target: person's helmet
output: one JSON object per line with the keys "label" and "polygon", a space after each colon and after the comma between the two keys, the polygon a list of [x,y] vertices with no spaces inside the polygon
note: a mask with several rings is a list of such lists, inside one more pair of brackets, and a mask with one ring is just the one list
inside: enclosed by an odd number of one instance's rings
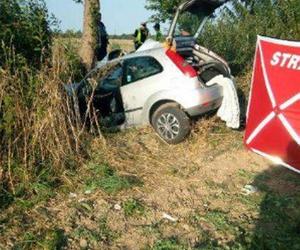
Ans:
{"label": "person's helmet", "polygon": [[141,26],[146,27],[147,25],[147,23],[146,22],[142,22],[141,25]]}

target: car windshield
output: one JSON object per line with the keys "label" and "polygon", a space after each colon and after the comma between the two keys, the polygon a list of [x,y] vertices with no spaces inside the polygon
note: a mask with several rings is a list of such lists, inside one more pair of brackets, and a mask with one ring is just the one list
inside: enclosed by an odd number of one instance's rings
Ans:
{"label": "car windshield", "polygon": [[121,65],[117,65],[108,76],[103,79],[101,85],[108,85],[121,86],[123,73],[122,67]]}
{"label": "car windshield", "polygon": [[81,81],[80,85],[82,86],[84,95],[89,94],[94,90],[92,89],[96,89],[105,84],[105,85],[110,84],[118,84],[117,80],[121,78],[122,70],[121,63],[119,62],[113,62],[115,63],[110,63],[103,66],[99,68],[97,68],[88,73],[85,78]]}

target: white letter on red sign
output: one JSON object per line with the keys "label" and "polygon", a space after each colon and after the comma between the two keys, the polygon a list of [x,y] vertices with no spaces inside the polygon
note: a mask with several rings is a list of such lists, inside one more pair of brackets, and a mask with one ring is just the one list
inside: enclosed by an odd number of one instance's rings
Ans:
{"label": "white letter on red sign", "polygon": [[275,66],[280,62],[281,52],[276,52],[276,54],[275,52],[271,61],[271,65],[274,66]]}

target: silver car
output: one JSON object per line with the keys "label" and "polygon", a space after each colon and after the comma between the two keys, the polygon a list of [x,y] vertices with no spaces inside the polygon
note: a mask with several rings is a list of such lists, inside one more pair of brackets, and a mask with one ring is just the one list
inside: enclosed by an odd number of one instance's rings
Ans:
{"label": "silver car", "polygon": [[[202,29],[207,18],[213,11],[225,2],[221,0],[194,0],[183,3],[178,9],[170,29],[167,39],[167,45],[162,45],[153,41],[147,41],[138,51],[110,61],[103,62],[78,84],[72,87],[72,91],[76,91],[79,98],[80,106],[83,106],[87,96],[93,96],[93,104],[104,120],[109,119],[114,121],[110,125],[118,125],[124,128],[150,124],[162,139],[171,144],[179,143],[190,133],[191,127],[190,118],[217,109],[222,103],[222,88],[217,83],[209,86],[205,85],[219,75],[232,79],[229,67],[224,60],[212,52],[196,44],[196,40]],[[206,15],[195,36],[175,36],[177,20],[182,12],[196,12]]]}

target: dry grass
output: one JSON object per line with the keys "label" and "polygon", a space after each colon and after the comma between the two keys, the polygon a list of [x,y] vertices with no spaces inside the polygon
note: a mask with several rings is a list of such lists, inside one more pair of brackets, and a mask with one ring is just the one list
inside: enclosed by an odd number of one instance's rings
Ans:
{"label": "dry grass", "polygon": [[[10,192],[15,195],[28,189],[31,183],[36,181],[38,182],[41,175],[48,175],[53,182],[57,181],[61,182],[65,177],[66,169],[74,167],[82,162],[84,153],[84,139],[85,129],[78,117],[74,112],[63,85],[67,80],[64,76],[73,71],[72,65],[67,63],[66,52],[66,47],[62,44],[57,44],[56,49],[54,50],[51,67],[46,64],[39,70],[35,70],[26,66],[20,67],[14,65],[14,55],[9,58],[6,66],[3,67],[0,72],[0,87],[1,91],[0,98],[0,108],[2,121],[0,135],[1,144],[0,149],[0,161],[2,177],[2,183],[5,183],[5,190]],[[1,203],[1,207],[7,205]]]}
{"label": "dry grass", "polygon": [[110,43],[109,46],[109,50],[111,50],[115,48],[122,48],[125,52],[129,53],[128,52],[134,51],[134,44],[133,40],[119,39],[112,39],[108,42]]}

